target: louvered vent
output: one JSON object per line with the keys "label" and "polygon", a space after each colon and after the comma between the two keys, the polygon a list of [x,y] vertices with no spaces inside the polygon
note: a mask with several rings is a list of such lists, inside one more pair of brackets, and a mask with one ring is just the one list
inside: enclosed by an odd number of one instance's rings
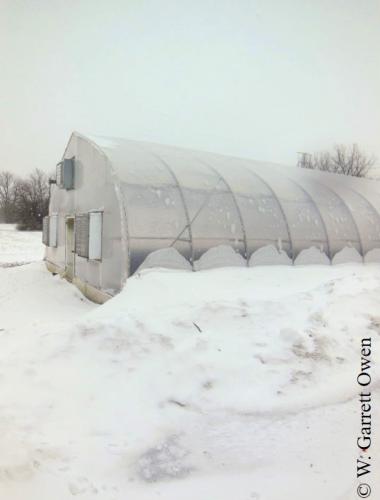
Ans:
{"label": "louvered vent", "polygon": [[56,173],[56,183],[59,188],[63,189],[70,190],[74,188],[74,158],[69,159],[65,159],[61,162],[57,164]]}
{"label": "louvered vent", "polygon": [[89,214],[78,214],[75,218],[75,252],[78,256],[88,258],[89,256]]}

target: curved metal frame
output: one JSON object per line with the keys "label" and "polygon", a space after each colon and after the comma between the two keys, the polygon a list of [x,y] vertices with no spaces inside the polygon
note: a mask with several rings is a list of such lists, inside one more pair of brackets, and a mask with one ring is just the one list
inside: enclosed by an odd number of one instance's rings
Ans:
{"label": "curved metal frame", "polygon": [[183,231],[187,228],[189,232],[189,241],[188,239],[190,249],[191,259],[191,265],[194,269],[194,250],[192,232],[190,219],[187,207],[181,186],[176,175],[168,163],[164,160],[156,153],[146,149],[141,146],[145,153],[149,154],[154,157],[164,165],[167,170],[172,178],[178,190],[180,198],[182,202],[185,218],[187,223]]}
{"label": "curved metal frame", "polygon": [[331,261],[332,257],[331,252],[331,248],[329,236],[324,218],[314,199],[310,193],[297,181],[296,182],[293,178],[286,176],[284,176],[292,182],[301,189],[311,202],[314,206],[321,220],[326,237],[327,249],[327,254]]}
{"label": "curved metal frame", "polygon": [[233,202],[237,211],[238,217],[241,225],[243,237],[244,247],[244,256],[248,266],[248,248],[246,232],[244,222],[240,208],[238,204],[234,193],[229,184],[226,180],[224,176],[216,169],[204,161],[197,158],[197,161],[212,170],[220,179],[225,185],[227,189],[231,195]]}
{"label": "curved metal frame", "polygon": [[268,189],[276,201],[278,205],[283,218],[284,222],[289,238],[290,249],[291,257],[292,261],[294,261],[294,249],[293,242],[290,229],[286,215],[283,207],[277,195],[271,186],[258,174],[245,165],[243,163],[242,168],[247,171],[254,177],[258,178]]}
{"label": "curved metal frame", "polygon": [[[366,198],[365,197],[363,194],[358,191],[350,187],[346,186],[343,186],[347,189],[353,192],[359,196],[362,199],[372,208],[375,213],[377,217],[379,222],[379,227],[380,225],[380,214],[376,207],[375,207],[371,201]],[[363,256],[364,259],[364,249],[362,254]],[[366,254],[368,252],[367,250]]]}
{"label": "curved metal frame", "polygon": [[[192,226],[193,221],[190,218],[186,201],[181,184],[170,164],[166,161],[157,153],[139,143],[135,143],[148,154],[156,158],[165,167],[178,190],[185,216],[186,224],[181,233],[182,234],[187,228],[189,238],[182,241],[188,241],[191,255],[191,265],[193,266],[195,253]],[[194,160],[213,172],[217,179],[223,183],[231,197],[234,206],[239,220],[243,237],[244,251],[244,255],[248,263],[248,238],[243,216],[235,193],[231,186],[219,169],[202,159],[194,155]],[[238,166],[260,181],[269,191],[276,203],[279,209],[288,235],[290,256],[294,261],[295,253],[294,240],[286,212],[279,197],[274,188],[263,178],[261,174],[243,163]],[[322,224],[325,240],[327,247],[327,254],[331,260],[333,258],[331,241],[326,221],[315,199],[308,189],[299,181],[283,172],[278,173],[285,178],[304,193],[318,215]],[[348,216],[351,220],[357,236],[357,240],[361,253],[364,258],[364,251],[363,240],[356,220],[346,201],[342,197],[335,189],[327,185],[322,181],[316,178],[309,179],[322,187],[334,195],[345,209]],[[373,212],[380,224],[380,214],[372,203],[358,191],[348,186],[344,185],[345,189],[350,190],[355,193],[366,202]],[[196,215],[197,218],[201,209]],[[178,241],[178,237],[173,241]]]}
{"label": "curved metal frame", "polygon": [[[360,249],[361,254],[364,258],[363,244],[360,232],[358,226],[358,225],[352,213],[345,200],[342,198],[340,194],[335,191],[335,189],[334,189],[329,186],[327,186],[322,182],[316,179],[315,178],[315,182],[316,182],[332,192],[336,195],[346,209],[350,216],[357,233],[358,237],[358,241]],[[332,256],[331,259],[333,258]]]}

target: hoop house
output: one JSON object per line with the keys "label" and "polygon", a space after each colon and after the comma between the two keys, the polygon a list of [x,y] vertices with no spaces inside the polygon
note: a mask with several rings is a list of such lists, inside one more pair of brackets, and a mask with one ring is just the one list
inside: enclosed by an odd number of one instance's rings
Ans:
{"label": "hoop house", "polygon": [[170,249],[179,253],[176,263],[185,262],[190,269],[209,250],[222,245],[230,247],[247,265],[254,252],[270,245],[294,261],[301,251],[315,247],[330,259],[347,247],[353,249],[362,257],[375,249],[380,249],[380,186],[378,182],[196,151],[121,139],[87,137],[73,132],[61,161],[57,166],[57,183],[52,185],[49,215],[44,222],[44,238],[47,266],[53,272],[59,272],[72,281],[87,295],[100,303],[121,289],[128,276],[134,273],[153,252]]}

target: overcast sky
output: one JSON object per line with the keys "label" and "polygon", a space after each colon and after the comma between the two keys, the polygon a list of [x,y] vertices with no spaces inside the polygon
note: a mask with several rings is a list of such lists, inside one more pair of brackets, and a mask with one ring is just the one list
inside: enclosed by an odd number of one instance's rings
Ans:
{"label": "overcast sky", "polygon": [[7,169],[23,174],[37,167],[50,171],[59,161],[72,130],[110,136],[152,141],[290,164],[296,163],[296,151],[314,151],[327,148],[334,143],[357,143],[380,158],[380,0],[0,0],[0,170]]}

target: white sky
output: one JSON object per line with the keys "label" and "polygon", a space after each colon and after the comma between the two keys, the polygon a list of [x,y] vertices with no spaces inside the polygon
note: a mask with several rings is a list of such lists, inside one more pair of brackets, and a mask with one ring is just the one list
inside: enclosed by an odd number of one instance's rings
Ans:
{"label": "white sky", "polygon": [[23,174],[37,167],[50,171],[59,160],[72,130],[158,142],[284,163],[295,163],[297,151],[313,151],[327,148],[335,143],[357,143],[380,158],[380,0],[0,0],[0,170],[7,169]]}

